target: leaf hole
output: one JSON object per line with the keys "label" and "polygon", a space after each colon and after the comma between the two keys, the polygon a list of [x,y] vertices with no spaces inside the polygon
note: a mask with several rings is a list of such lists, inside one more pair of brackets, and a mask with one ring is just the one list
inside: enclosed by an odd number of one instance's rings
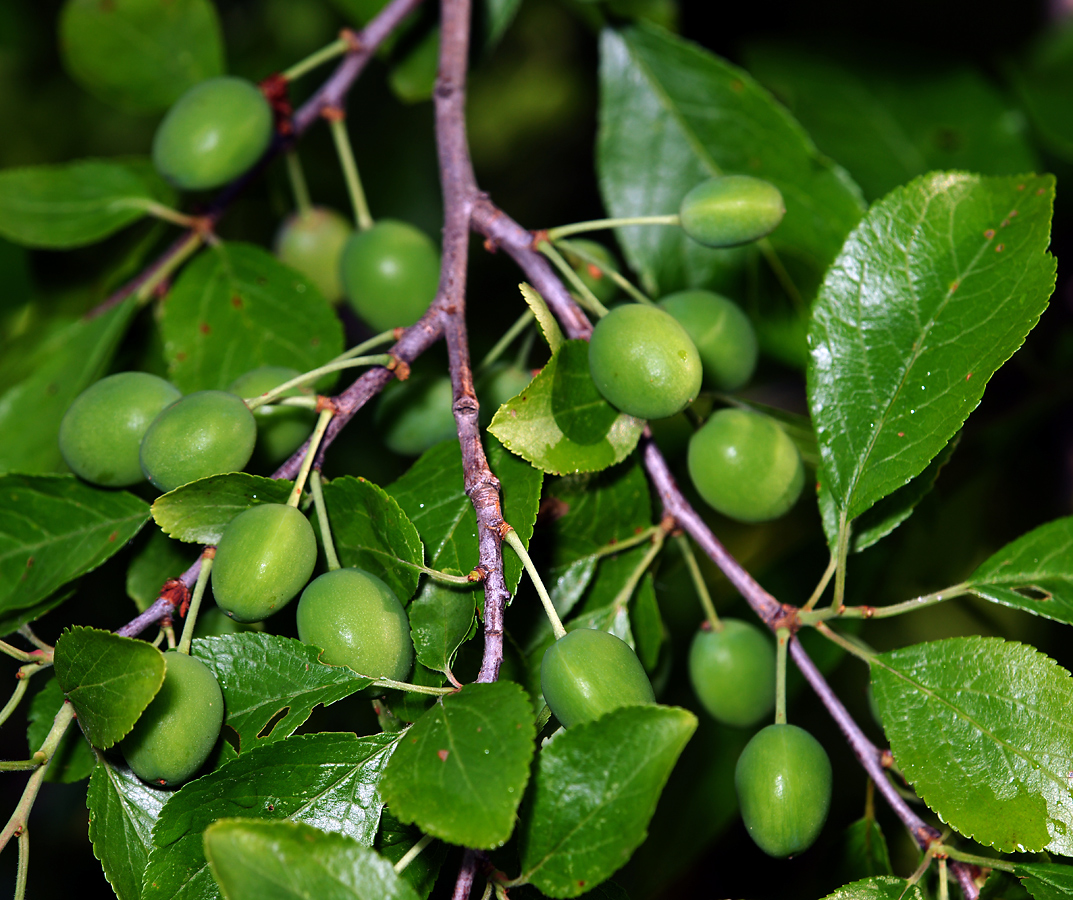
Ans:
{"label": "leaf hole", "polygon": [[290,707],[286,706],[274,714],[261,730],[258,732],[257,737],[260,738],[268,737],[274,729],[274,727],[290,712]]}
{"label": "leaf hole", "polygon": [[1053,593],[1035,585],[1024,585],[1014,588],[1014,591],[1027,599],[1039,602],[1046,602],[1053,598]]}

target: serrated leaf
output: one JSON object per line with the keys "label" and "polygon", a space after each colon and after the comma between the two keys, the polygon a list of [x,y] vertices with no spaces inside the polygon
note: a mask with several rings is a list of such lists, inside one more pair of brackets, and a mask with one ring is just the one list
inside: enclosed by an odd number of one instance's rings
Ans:
{"label": "serrated leaf", "polygon": [[475,613],[475,596],[472,589],[458,589],[429,579],[408,609],[412,638],[418,662],[431,669],[444,672],[451,666],[456,650],[469,635],[472,627]]}
{"label": "serrated leaf", "polygon": [[144,784],[130,769],[113,765],[101,756],[90,780],[86,801],[89,814],[89,834],[95,856],[101,863],[105,876],[120,900],[140,900],[143,875],[152,846],[151,832],[170,793]]}
{"label": "serrated leaf", "polygon": [[152,517],[166,534],[180,541],[191,543],[214,545],[219,542],[225,528],[235,516],[249,508],[265,503],[282,504],[286,502],[294,485],[291,481],[273,479],[242,473],[230,473],[208,477],[184,485],[158,497],[152,505]]}
{"label": "serrated leaf", "polygon": [[1055,280],[1055,259],[1047,253],[1054,185],[1053,177],[987,178],[960,173],[932,173],[896,190],[874,205],[830,268],[813,309],[807,379],[810,406],[829,487],[840,511],[851,520],[923,471],[978,403],[988,380],[1022,343],[1046,306]]}
{"label": "serrated leaf", "polygon": [[[808,295],[860,217],[863,204],[858,190],[844,171],[819,153],[806,132],[749,74],[697,46],[651,26],[638,26],[619,33],[606,29],[601,39],[600,118],[597,157],[601,191],[610,216],[621,217],[677,213],[682,198],[693,186],[716,174],[748,174],[774,182],[784,197],[787,213],[768,240],[784,266],[797,272],[798,290]],[[648,226],[618,229],[617,236],[627,258],[651,293],[662,294],[685,287],[707,286],[739,268],[754,248],[714,250],[698,245],[677,228]]]}
{"label": "serrated leaf", "polygon": [[696,727],[697,719],[685,709],[655,706],[620,708],[594,721],[558,732],[541,750],[531,796],[521,820],[520,845],[523,876],[549,897],[577,897],[606,879],[625,864],[645,836],[658,799],[674,765]]}
{"label": "serrated leaf", "polygon": [[121,549],[147,522],[148,505],[130,493],[92,488],[71,476],[9,475],[0,476],[0,613],[7,614],[33,606],[51,595],[69,581],[94,569]]}
{"label": "serrated leaf", "polygon": [[170,377],[184,393],[206,389],[224,389],[239,376],[264,365],[288,366],[305,372],[324,364],[342,352],[342,328],[332,308],[311,282],[258,246],[240,243],[223,243],[197,257],[184,268],[164,303],[161,325]]}
{"label": "serrated leaf", "polygon": [[324,485],[323,492],[332,534],[340,561],[344,566],[357,567],[371,572],[387,583],[405,606],[417,588],[420,572],[412,566],[424,564],[424,551],[418,531],[394,498],[382,488],[365,479],[348,476],[334,479]]}
{"label": "serrated leaf", "polygon": [[406,881],[395,872],[392,863],[345,835],[324,833],[308,826],[292,823],[229,819],[210,826],[204,834],[204,849],[214,877],[228,900],[303,900],[313,897],[335,900],[418,900],[418,896]]}
{"label": "serrated leaf", "polygon": [[[53,755],[45,776],[46,782],[73,783],[90,776],[96,763],[93,751],[81,733],[75,728],[68,728]],[[50,672],[43,688],[34,695],[28,714],[27,739],[31,755],[41,748],[65,699],[57,680]]]}
{"label": "serrated leaf", "polygon": [[37,248],[66,249],[98,242],[146,215],[150,203],[165,203],[172,198],[170,189],[146,167],[105,160],[83,160],[69,163],[6,169],[0,172],[0,235],[20,244]]}
{"label": "serrated leaf", "polygon": [[822,900],[926,900],[926,896],[918,884],[911,883],[905,879],[889,876],[880,876],[859,881],[843,886]]}
{"label": "serrated leaf", "polygon": [[971,575],[966,583],[974,593],[985,599],[1073,625],[1073,517],[1066,517],[1043,525],[1015,540],[994,554]]}
{"label": "serrated leaf", "polygon": [[74,708],[82,730],[95,748],[108,749],[128,733],[163,684],[165,669],[164,656],[152,644],[92,628],[77,626],[63,632],[55,646],[54,662],[57,682]]}
{"label": "serrated leaf", "polygon": [[1069,900],[1073,895],[1073,866],[1046,863],[1016,864],[1015,873],[1035,900]]}
{"label": "serrated leaf", "polygon": [[243,754],[258,745],[276,742],[287,737],[303,724],[317,705],[327,706],[369,686],[370,680],[357,676],[350,668],[325,665],[319,661],[319,650],[292,638],[253,632],[194,640],[192,653],[210,668],[220,684],[224,697],[226,713],[225,723],[239,735],[239,750]]}
{"label": "serrated leaf", "polygon": [[501,846],[513,833],[516,813],[528,782],[535,730],[529,702],[521,686],[507,681],[488,684],[468,684],[455,694],[444,696],[405,733],[385,772],[382,788],[385,799],[400,822],[415,822],[423,831],[453,843],[485,850]]}
{"label": "serrated leaf", "polygon": [[617,411],[599,393],[588,371],[588,341],[572,340],[564,343],[523,392],[499,408],[488,429],[509,450],[527,460],[539,469],[554,474],[565,474],[601,470],[621,461],[634,449],[644,427],[644,421]]}
{"label": "serrated leaf", "polygon": [[68,471],[58,448],[59,425],[65,412],[78,394],[104,374],[137,309],[132,298],[97,317],[80,319],[56,331],[36,348],[27,364],[26,375],[0,395],[0,472],[18,471],[25,474]]}
{"label": "serrated leaf", "polygon": [[519,287],[523,298],[535,317],[547,344],[553,354],[559,349],[565,339],[557,321],[543,298],[536,289],[526,283],[521,283]]}
{"label": "serrated leaf", "polygon": [[193,563],[200,552],[200,548],[194,548],[172,539],[158,529],[152,529],[149,534],[138,541],[140,545],[132,557],[126,576],[126,593],[134,602],[139,612],[142,612],[155,602],[165,581],[177,577]]}
{"label": "serrated leaf", "polygon": [[295,736],[246,752],[217,770],[185,785],[166,805],[153,831],[153,850],[144,876],[143,900],[209,900],[220,896],[203,853],[202,832],[216,820],[233,816],[302,822],[325,831],[344,834],[365,846],[373,845],[383,804],[378,785],[397,736],[382,734],[359,738],[346,732]]}
{"label": "serrated leaf", "polygon": [[963,834],[1003,852],[1047,850],[1073,856],[1073,799],[1069,787],[1069,774],[1073,769],[1073,725],[1067,713],[1073,704],[1073,680],[1069,672],[1033,647],[996,638],[973,637],[948,639],[910,646],[872,658],[872,689],[897,765],[921,797],[947,823]]}
{"label": "serrated leaf", "polygon": [[103,101],[133,113],[152,113],[165,110],[188,89],[206,78],[224,74],[222,31],[213,4],[207,0],[113,0],[106,5],[92,0],[67,0],[60,17],[60,48],[65,67],[83,87]]}

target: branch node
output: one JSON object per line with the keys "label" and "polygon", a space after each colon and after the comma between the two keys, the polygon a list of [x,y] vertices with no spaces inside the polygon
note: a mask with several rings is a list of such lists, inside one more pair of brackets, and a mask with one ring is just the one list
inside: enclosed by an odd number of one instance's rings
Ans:
{"label": "branch node", "polygon": [[394,373],[396,377],[399,381],[404,381],[408,379],[411,373],[411,369],[408,363],[393,353],[390,353],[391,361],[387,364],[386,368]]}
{"label": "branch node", "polygon": [[348,53],[357,53],[362,52],[365,48],[359,34],[352,29],[348,28],[344,28],[340,31],[339,38],[347,42],[348,48]]}
{"label": "branch node", "polygon": [[168,602],[173,610],[181,606],[185,612],[185,607],[189,604],[191,593],[190,589],[180,578],[173,578],[166,581],[160,589],[159,598]]}
{"label": "branch node", "polygon": [[530,245],[530,249],[537,252],[541,243],[549,242],[547,229],[531,230],[532,239]]}
{"label": "branch node", "polygon": [[780,605],[780,613],[771,623],[771,627],[776,630],[783,628],[787,629],[793,636],[802,626],[798,616],[799,611],[797,607],[790,604],[784,603]]}
{"label": "branch node", "polygon": [[342,121],[346,118],[345,110],[342,107],[335,105],[325,105],[320,111],[320,116],[329,122]]}
{"label": "branch node", "polygon": [[479,583],[484,581],[487,577],[488,573],[488,569],[482,565],[477,565],[467,576],[467,580],[472,583]]}
{"label": "branch node", "polygon": [[259,83],[260,89],[272,108],[277,133],[287,138],[295,133],[292,120],[293,110],[288,91],[289,81],[280,73],[273,73]]}
{"label": "branch node", "polygon": [[336,401],[332,397],[325,395],[317,395],[317,400],[315,410],[318,414],[325,411],[331,411],[333,415],[339,414],[340,409]]}

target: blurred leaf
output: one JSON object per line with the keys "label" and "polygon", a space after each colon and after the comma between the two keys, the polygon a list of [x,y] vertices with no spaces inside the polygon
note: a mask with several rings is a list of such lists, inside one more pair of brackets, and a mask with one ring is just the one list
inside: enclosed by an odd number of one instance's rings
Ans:
{"label": "blurred leaf", "polygon": [[327,834],[311,827],[293,823],[233,819],[216,822],[204,834],[204,849],[215,879],[229,900],[303,900],[314,897],[336,900],[417,900],[417,896],[408,883],[395,872],[390,862],[352,839],[338,834]]}
{"label": "blurred leaf", "polygon": [[286,502],[294,485],[292,481],[271,479],[239,472],[210,476],[182,486],[158,497],[152,505],[152,516],[164,533],[177,540],[189,543],[213,545],[219,542],[225,528],[235,516],[254,506],[266,503],[281,504]]}
{"label": "blurred leaf", "polygon": [[205,859],[201,833],[217,819],[237,816],[267,820],[288,820],[346,836],[370,847],[377,831],[383,801],[378,788],[383,769],[395,745],[396,736],[383,734],[359,738],[346,732],[296,736],[252,749],[215,771],[187,784],[170,798],[153,830],[153,848],[145,875],[143,900],[208,900],[221,896]]}
{"label": "blurred leaf", "polygon": [[260,247],[241,243],[222,243],[202,253],[183,269],[162,308],[161,326],[171,379],[185,393],[207,389],[225,389],[239,376],[264,365],[288,366],[305,372],[324,364],[343,351],[342,329],[333,309],[311,282]]}
{"label": "blurred leaf", "polygon": [[204,639],[195,639],[192,653],[207,665],[217,678],[224,696],[226,712],[225,724],[238,734],[240,751],[244,755],[256,745],[279,741],[287,737],[303,724],[317,705],[327,706],[370,685],[369,679],[358,677],[349,668],[329,666],[319,662],[319,650],[294,639],[270,634],[249,632]]}
{"label": "blurred leaf", "polygon": [[1073,114],[1069,102],[1070,93],[1073,88],[1073,24],[1067,21],[1063,24],[1057,24],[1037,41],[1023,60],[1009,66],[1007,70],[1021,102],[1039,136],[1048,150],[1067,162],[1073,160]]}
{"label": "blurred leaf", "polygon": [[26,360],[26,375],[0,395],[0,472],[42,473],[68,470],[58,448],[59,425],[65,412],[78,394],[104,374],[137,309],[134,299],[129,299],[99,316],[80,319],[54,332],[34,350],[32,357]]}
{"label": "blurred leaf", "polygon": [[866,816],[852,823],[843,834],[838,876],[841,881],[846,882],[882,875],[893,875],[886,839],[875,817]]}
{"label": "blurred leaf", "polygon": [[144,114],[163,111],[199,81],[225,73],[221,27],[213,4],[207,0],[109,0],[108,4],[93,0],[67,0],[60,16],[60,49],[64,63],[73,78],[98,98],[125,111]]}
{"label": "blurred leaf", "polygon": [[664,637],[664,628],[657,601],[651,572],[647,572],[643,577],[636,591],[630,611],[630,620],[631,630],[634,636],[637,655],[646,670],[650,672],[654,670],[658,661]]}
{"label": "blurred leaf", "polygon": [[[644,24],[621,32],[605,31],[601,40],[601,102],[597,159],[601,190],[610,216],[618,217],[677,213],[681,199],[694,185],[717,174],[747,174],[774,182],[784,197],[787,213],[768,240],[783,269],[796,272],[797,290],[807,298],[862,213],[859,189],[842,169],[821,156],[804,130],[749,74],[693,44]],[[752,249],[710,250],[693,241],[677,228],[643,226],[619,229],[617,234],[626,256],[650,292],[663,294],[680,288],[718,284],[723,272],[738,268]]]}
{"label": "blurred leaf", "polygon": [[897,765],[914,789],[941,818],[961,833],[1002,852],[1048,851],[1073,856],[1073,804],[1068,785],[1068,773],[1073,770],[1073,725],[1067,713],[1073,704],[1073,680],[1070,673],[1033,647],[996,638],[972,637],[946,639],[907,647],[876,656],[871,662],[873,691]]}
{"label": "blurred leaf", "polygon": [[1054,181],[1052,177],[990,178],[954,173],[933,173],[895,191],[873,206],[828,273],[814,308],[810,332],[809,399],[828,486],[840,510],[850,521],[923,471],[976,407],[992,374],[1015,352],[1044,310],[1055,283],[1055,259],[1047,253]]}
{"label": "blurred leaf", "polygon": [[149,203],[168,203],[173,192],[147,167],[106,160],[82,160],[70,163],[7,169],[0,172],[0,234],[17,243],[40,248],[67,249],[97,242],[146,215]]}
{"label": "blurred leaf", "polygon": [[424,565],[424,551],[418,531],[394,498],[377,485],[362,478],[347,476],[324,483],[323,492],[333,539],[342,565],[365,569],[382,579],[405,605],[415,593],[421,573],[411,565]]}
{"label": "blurred leaf", "polygon": [[141,528],[147,520],[148,506],[130,493],[93,488],[70,476],[2,475],[0,479],[0,613],[8,613],[32,606],[52,594],[69,581],[96,568],[121,549]]}
{"label": "blurred leaf", "polygon": [[907,61],[904,53],[889,61],[870,48],[868,58],[854,59],[806,46],[774,42],[753,43],[745,52],[750,71],[786,105],[824,152],[847,168],[869,199],[877,199],[903,183],[928,171],[958,169],[988,175],[1007,175],[1038,170],[1038,160],[1026,138],[1023,119],[981,73],[968,66],[939,65],[923,60]]}
{"label": "blurred leaf", "polygon": [[151,529],[148,535],[143,534],[144,540],[139,539],[140,546],[135,552],[127,569],[126,582],[126,594],[133,600],[139,612],[144,612],[159,596],[161,587],[167,580],[179,577],[196,559],[200,549],[189,546],[170,538],[158,529]]}
{"label": "blurred leaf", "polygon": [[[423,836],[420,830],[413,826],[402,825],[391,813],[390,808],[386,807],[382,810],[380,830],[375,846],[376,850],[393,864],[398,862]],[[417,893],[420,898],[428,897],[436,881],[447,853],[448,845],[435,840],[405,867],[401,875]]]}
{"label": "blurred leaf", "polygon": [[1043,525],[1024,535],[994,554],[970,576],[967,583],[978,597],[1073,625],[1073,517],[1066,517]]}
{"label": "blurred leaf", "polygon": [[621,461],[634,449],[644,426],[644,421],[619,412],[602,398],[591,378],[588,366],[588,341],[572,340],[564,343],[523,392],[499,408],[488,429],[505,446],[543,471],[558,474],[600,470]]}
{"label": "blurred leaf", "polygon": [[1067,900],[1073,896],[1073,866],[1047,863],[1017,864],[1015,872],[1035,900]]}
{"label": "blurred leaf", "polygon": [[83,732],[95,747],[106,749],[117,743],[128,733],[160,688],[164,680],[165,664],[162,653],[152,644],[92,628],[76,626],[65,631],[56,642],[54,661],[57,682],[74,709]]}
{"label": "blurred leaf", "polygon": [[418,662],[431,669],[444,672],[452,665],[455,653],[462,642],[469,636],[474,622],[475,606],[474,589],[459,589],[428,579],[408,610],[413,642]]}
{"label": "blurred leaf", "polygon": [[405,733],[384,775],[383,794],[398,820],[416,823],[423,831],[453,843],[489,850],[504,844],[514,830],[516,813],[528,780],[535,733],[529,701],[519,685],[506,681],[487,684],[468,684],[456,693],[441,698]]}
{"label": "blurred leaf", "polygon": [[417,103],[431,99],[437,74],[439,59],[439,43],[440,30],[438,26],[429,30],[392,70],[388,79],[390,85],[396,96],[405,103]]}
{"label": "blurred leaf", "polygon": [[855,882],[844,886],[827,896],[822,900],[926,900],[926,896],[919,884],[911,883],[905,879],[889,876],[880,876]]}
{"label": "blurred leaf", "polygon": [[101,755],[90,779],[86,802],[89,813],[89,834],[94,854],[101,863],[105,876],[120,900],[140,900],[143,874],[152,848],[151,832],[170,793],[146,785],[127,768],[115,766]]}
{"label": "blurred leaf", "polygon": [[[59,783],[73,783],[90,776],[94,769],[96,760],[91,747],[77,728],[68,728],[53,756],[45,776],[45,781]],[[28,714],[27,739],[31,755],[41,748],[53,724],[54,719],[66,700],[54,675],[50,672],[43,688],[34,695]]]}
{"label": "blurred leaf", "polygon": [[491,51],[499,42],[503,35],[514,19],[521,4],[521,0],[484,0],[483,6],[486,22],[484,48],[486,52]]}
{"label": "blurred leaf", "polygon": [[557,732],[541,749],[530,799],[522,817],[520,836],[522,874],[545,894],[557,898],[578,896],[608,878],[623,865],[644,838],[658,799],[673,766],[696,727],[696,718],[686,710],[655,705],[619,708],[594,721]]}

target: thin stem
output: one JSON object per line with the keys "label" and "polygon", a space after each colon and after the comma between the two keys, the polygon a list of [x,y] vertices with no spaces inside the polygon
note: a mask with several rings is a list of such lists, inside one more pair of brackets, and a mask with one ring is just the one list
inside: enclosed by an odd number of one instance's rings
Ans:
{"label": "thin stem", "polygon": [[528,307],[486,355],[478,367],[478,372],[482,372],[491,366],[503,353],[509,346],[531,323],[535,318],[533,313]]}
{"label": "thin stem", "polygon": [[208,584],[215,554],[215,549],[208,549],[202,553],[202,563],[188,609],[181,637],[177,648],[178,652],[189,655],[196,621],[204,594]]}
{"label": "thin stem", "polygon": [[831,553],[828,564],[820,580],[808,600],[802,608],[802,612],[806,612],[813,609],[825,590],[837,568],[837,553]]}
{"label": "thin stem", "polygon": [[783,265],[782,261],[769,239],[765,238],[757,243],[765,258],[780,284],[790,297],[792,302],[799,312],[807,311],[807,306],[797,286]]}
{"label": "thin stem", "polygon": [[409,849],[393,866],[395,873],[398,874],[405,870],[409,865],[429,844],[435,838],[430,834],[426,834]]}
{"label": "thin stem", "polygon": [[776,630],[777,647],[776,664],[775,724],[786,724],[787,720],[786,711],[786,671],[787,649],[790,638],[789,629],[782,627]]}
{"label": "thin stem", "polygon": [[24,827],[18,836],[18,859],[14,900],[24,900],[28,876],[29,852],[29,837],[28,828]]}
{"label": "thin stem", "polygon": [[643,575],[662,548],[665,533],[660,529],[653,537],[651,546],[636,566],[612,602],[611,606],[617,608],[623,608],[627,605]]}
{"label": "thin stem", "polygon": [[719,618],[688,538],[685,534],[678,534],[675,538],[693,582],[695,590],[705,613],[706,618],[713,631],[722,631],[724,627]]}
{"label": "thin stem", "polygon": [[831,607],[809,611],[802,611],[798,618],[804,624],[810,624],[834,618],[853,619],[887,618],[926,608],[956,597],[973,593],[970,584],[965,582],[903,602],[880,607],[864,606],[835,608]]}
{"label": "thin stem", "polygon": [[285,152],[286,170],[296,206],[300,215],[307,215],[312,209],[311,197],[298,154],[294,148]]}
{"label": "thin stem", "polygon": [[297,508],[300,501],[307,477],[313,464],[320,442],[334,413],[334,409],[328,408],[322,411],[309,442],[308,448],[300,470],[295,480],[295,484],[287,501],[287,505]]}
{"label": "thin stem", "polygon": [[51,654],[53,647],[42,640],[35,634],[29,624],[24,624],[18,629],[18,633],[40,650],[45,651]]}
{"label": "thin stem", "polygon": [[436,687],[407,683],[384,678],[372,679],[372,685],[380,687],[433,696],[442,696],[456,692],[457,688],[453,687]]}
{"label": "thin stem", "polygon": [[600,318],[607,314],[607,309],[584,283],[569,264],[554,247],[550,242],[542,241],[539,245],[539,249],[567,279],[579,295],[579,302],[587,310]]}
{"label": "thin stem", "polygon": [[15,647],[0,639],[0,652],[7,655],[20,662],[29,662],[39,660],[41,656],[40,651],[25,651]]}
{"label": "thin stem", "polygon": [[370,213],[347,131],[344,117],[337,115],[329,118],[330,129],[343,172],[358,228],[363,231],[370,229],[374,223]]}
{"label": "thin stem", "polygon": [[19,668],[16,677],[16,686],[12,695],[8,702],[0,712],[0,726],[6,721],[18,706],[27,691],[30,677],[45,666],[40,663],[29,663]]}
{"label": "thin stem", "polygon": [[591,555],[597,559],[617,554],[638,545],[651,541],[662,529],[656,524],[640,531],[630,537],[608,543],[595,550]]}
{"label": "thin stem", "polygon": [[356,357],[364,353],[368,350],[386,344],[394,342],[399,336],[396,329],[393,328],[386,331],[382,332],[346,351],[331,362],[335,362]]}
{"label": "thin stem", "polygon": [[42,763],[42,759],[36,756],[23,760],[8,760],[0,761],[0,771],[28,771],[38,769]]}
{"label": "thin stem", "polygon": [[135,298],[139,304],[145,303],[153,294],[157,287],[169,278],[172,274],[178,268],[201,247],[203,240],[202,234],[197,231],[193,231],[184,238],[171,255],[150,274],[141,284],[135,293]]}
{"label": "thin stem", "polygon": [[946,858],[939,856],[939,900],[949,900],[949,888],[948,881],[947,862]]}
{"label": "thin stem", "polygon": [[832,629],[825,622],[819,622],[815,624],[816,630],[823,635],[846,651],[860,659],[869,665],[876,655],[874,652],[870,652]]}
{"label": "thin stem", "polygon": [[637,301],[649,305],[655,305],[653,300],[615,269],[585,250],[568,241],[554,241],[556,248],[564,248],[587,264],[596,267],[600,272]]}
{"label": "thin stem", "polygon": [[951,859],[979,867],[995,869],[1013,874],[1018,870],[1016,864],[1001,859],[982,856],[966,852],[950,846],[944,845],[943,852]]}
{"label": "thin stem", "polygon": [[836,553],[836,564],[834,596],[832,600],[831,607],[840,613],[844,608],[844,602],[846,571],[850,534],[850,526],[844,509],[840,514]]}
{"label": "thin stem", "polygon": [[287,81],[293,81],[326,62],[343,55],[351,48],[351,42],[346,38],[339,38],[295,64],[283,72],[280,77]]}
{"label": "thin stem", "polygon": [[145,201],[141,206],[145,209],[146,213],[158,219],[186,228],[194,228],[198,221],[197,217],[182,213],[172,208],[154,201]]}
{"label": "thin stem", "polygon": [[482,894],[481,900],[491,900],[494,890],[494,886],[492,881],[488,881]]}
{"label": "thin stem", "polygon": [[314,381],[326,374],[351,368],[370,366],[391,366],[396,360],[389,354],[377,354],[375,355],[340,358],[295,377],[256,397],[244,400],[251,411],[279,400],[286,392]]}
{"label": "thin stem", "polygon": [[677,213],[669,215],[662,215],[616,218],[609,218],[584,221],[546,230],[548,239],[554,241],[576,234],[622,227],[642,225],[680,225],[680,218]]}
{"label": "thin stem", "polygon": [[541,601],[552,628],[556,640],[562,639],[567,633],[556,611],[549,595],[531,559],[516,532],[512,528],[507,531],[504,539],[517,553],[530,577]]}
{"label": "thin stem", "polygon": [[308,478],[320,529],[321,539],[325,554],[328,570],[333,571],[340,569],[341,565],[335,550],[322,489],[320,470],[313,469]]}

